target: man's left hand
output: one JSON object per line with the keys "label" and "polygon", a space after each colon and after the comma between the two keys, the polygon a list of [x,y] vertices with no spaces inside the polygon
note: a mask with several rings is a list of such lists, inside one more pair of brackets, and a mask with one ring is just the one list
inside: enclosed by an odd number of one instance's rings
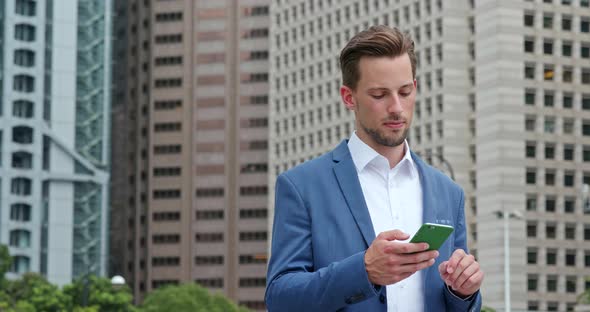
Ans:
{"label": "man's left hand", "polygon": [[438,268],[442,279],[453,291],[456,294],[461,297],[466,298],[478,291],[483,281],[484,273],[480,269],[479,263],[475,260],[474,256],[466,254],[464,250],[458,248],[452,255],[450,259],[441,263]]}

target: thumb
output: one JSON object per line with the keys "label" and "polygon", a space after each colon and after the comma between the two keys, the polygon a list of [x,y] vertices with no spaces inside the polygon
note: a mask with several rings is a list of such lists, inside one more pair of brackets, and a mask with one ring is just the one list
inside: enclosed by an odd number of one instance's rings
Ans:
{"label": "thumb", "polygon": [[404,240],[409,239],[410,235],[400,230],[396,229],[394,230],[393,230],[382,232],[378,235],[376,239],[387,240],[387,241],[400,240]]}

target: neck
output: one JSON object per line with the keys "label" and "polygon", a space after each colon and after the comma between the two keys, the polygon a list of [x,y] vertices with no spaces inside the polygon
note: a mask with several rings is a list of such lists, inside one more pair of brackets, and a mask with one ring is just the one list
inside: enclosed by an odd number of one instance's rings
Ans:
{"label": "neck", "polygon": [[390,168],[393,168],[401,161],[405,154],[405,141],[401,144],[392,147],[384,145],[379,144],[376,142],[369,136],[363,132],[357,131],[356,133],[360,140],[362,141],[372,148],[378,153],[386,158],[389,162]]}

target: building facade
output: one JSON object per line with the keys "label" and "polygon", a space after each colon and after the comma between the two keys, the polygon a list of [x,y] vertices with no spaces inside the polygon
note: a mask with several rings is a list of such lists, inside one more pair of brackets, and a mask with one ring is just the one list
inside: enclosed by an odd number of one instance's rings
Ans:
{"label": "building facade", "polygon": [[[370,1],[366,0],[287,1],[273,0],[271,6],[269,153],[269,208],[272,204],[275,177],[281,172],[330,150],[351,134],[354,128],[353,116],[341,103],[339,92],[341,76],[338,61],[339,52],[354,34],[372,25],[383,24],[397,27],[412,34],[416,44],[418,93],[409,141],[412,149],[453,178],[465,190],[465,207],[470,251],[476,256],[486,274],[482,289],[485,305],[502,311],[505,303],[505,265],[510,267],[511,305],[514,310],[572,310],[578,295],[590,286],[585,280],[590,274],[590,219],[582,207],[582,185],[590,183],[590,9],[588,0],[481,1],[403,0]],[[502,212],[519,217],[508,220],[509,246],[509,262],[505,261],[503,220],[498,217]],[[272,207],[268,217],[272,226]]]}
{"label": "building facade", "polygon": [[108,226],[110,131],[111,39],[110,35],[111,15],[111,1],[93,0],[38,1],[32,0],[6,0],[0,2],[1,36],[0,135],[0,243],[7,244],[14,261],[8,278],[27,272],[38,272],[46,276],[50,282],[62,285],[89,272],[104,276],[108,257]]}
{"label": "building facade", "polygon": [[124,67],[125,83],[118,86],[116,92],[113,139],[121,143],[113,154],[113,161],[119,169],[113,171],[113,238],[117,240],[112,246],[119,260],[117,264],[132,287],[139,302],[147,292],[164,285],[192,282],[223,293],[238,303],[257,310],[263,310],[267,251],[267,187],[268,59],[269,9],[267,0],[186,1],[180,0],[154,1],[128,0],[118,8],[120,39],[114,46]]}

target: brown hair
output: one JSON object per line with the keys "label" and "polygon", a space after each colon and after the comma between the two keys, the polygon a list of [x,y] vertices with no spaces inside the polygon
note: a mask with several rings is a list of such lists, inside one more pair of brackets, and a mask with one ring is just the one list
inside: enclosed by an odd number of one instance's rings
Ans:
{"label": "brown hair", "polygon": [[355,35],[342,50],[340,56],[340,64],[342,75],[343,84],[348,87],[354,90],[360,78],[360,73],[358,65],[361,58],[365,56],[372,57],[379,57],[383,56],[390,57],[397,57],[407,53],[410,59],[412,70],[412,77],[415,78],[416,68],[416,58],[414,50],[414,43],[408,33],[402,33],[398,28],[392,28],[382,25],[374,26]]}

